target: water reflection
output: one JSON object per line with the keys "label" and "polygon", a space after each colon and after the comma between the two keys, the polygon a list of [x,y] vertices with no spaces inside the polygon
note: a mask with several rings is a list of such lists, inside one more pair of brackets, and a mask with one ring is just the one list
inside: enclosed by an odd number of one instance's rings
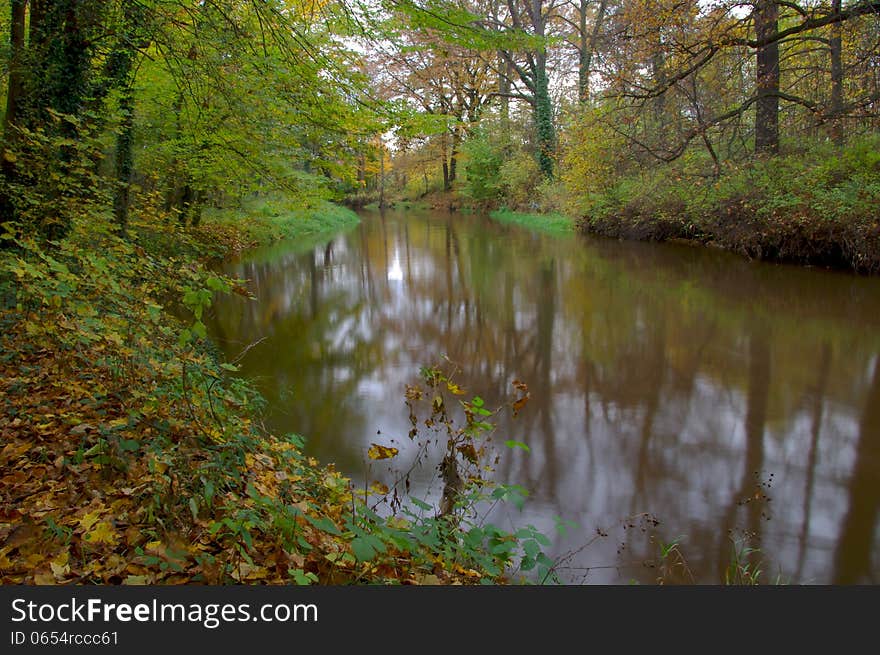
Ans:
{"label": "water reflection", "polygon": [[[674,246],[544,238],[477,217],[392,213],[368,215],[358,228],[304,253],[282,244],[228,265],[228,273],[249,279],[258,303],[229,298],[218,305],[211,330],[230,357],[265,336],[244,358],[243,374],[256,380],[269,402],[266,422],[277,431],[307,434],[311,451],[357,478],[382,476],[380,471],[365,472],[364,454],[371,440],[404,439],[409,427],[402,393],[421,367],[445,355],[462,366],[459,383],[494,404],[504,401],[516,377],[529,383],[533,398],[519,418],[502,417],[499,435],[528,442],[531,453],[506,452],[497,466],[499,478],[527,486],[533,493],[524,514],[508,518],[553,533],[555,515],[577,522],[581,527],[555,543],[557,556],[591,543],[567,562],[572,578],[598,582],[654,581],[657,541],[678,539],[697,582],[718,581],[729,564],[733,538],[748,534],[765,569],[794,582],[875,582],[878,570],[877,518],[880,500],[880,281],[811,270],[753,264],[725,254]],[[659,525],[634,518],[646,513],[656,515]]]}

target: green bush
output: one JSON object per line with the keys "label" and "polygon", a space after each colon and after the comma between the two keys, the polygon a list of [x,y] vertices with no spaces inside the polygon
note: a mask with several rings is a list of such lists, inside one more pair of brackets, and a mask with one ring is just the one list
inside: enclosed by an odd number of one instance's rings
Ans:
{"label": "green bush", "polygon": [[494,136],[485,130],[481,130],[473,135],[463,146],[462,150],[465,160],[464,166],[466,177],[461,191],[464,196],[478,203],[494,205],[502,200],[504,192],[501,170],[506,154],[512,147],[507,139]]}

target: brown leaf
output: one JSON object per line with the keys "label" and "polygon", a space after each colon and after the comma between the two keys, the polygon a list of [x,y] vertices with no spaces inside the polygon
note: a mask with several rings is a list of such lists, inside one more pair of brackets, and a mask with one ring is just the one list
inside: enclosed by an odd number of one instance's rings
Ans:
{"label": "brown leaf", "polygon": [[395,457],[399,452],[398,448],[383,446],[372,442],[367,454],[369,458],[373,460],[387,459]]}
{"label": "brown leaf", "polygon": [[374,481],[370,486],[370,491],[378,495],[383,495],[388,494],[389,490],[388,486],[383,483],[378,481]]}

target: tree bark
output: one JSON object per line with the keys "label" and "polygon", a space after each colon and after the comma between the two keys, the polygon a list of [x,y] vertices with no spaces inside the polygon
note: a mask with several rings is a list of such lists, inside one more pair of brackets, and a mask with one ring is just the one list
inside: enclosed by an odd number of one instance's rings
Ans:
{"label": "tree bark", "polygon": [[555,135],[553,123],[552,104],[549,92],[549,82],[546,70],[546,55],[543,51],[536,55],[535,118],[539,152],[537,157],[540,169],[545,178],[552,179],[554,172]]}
{"label": "tree bark", "polygon": [[587,10],[590,4],[590,0],[580,0],[578,8],[579,65],[578,74],[578,99],[581,104],[587,104],[589,97],[589,69],[590,65],[589,60],[591,52],[588,52],[587,19]]}
{"label": "tree bark", "polygon": [[[831,71],[831,135],[835,143],[839,145],[844,142],[844,135],[842,123],[842,116],[844,112],[843,83],[844,76],[842,62],[842,34],[841,23],[832,25],[831,32],[831,37],[829,42]],[[832,0],[832,13],[838,13],[841,8],[841,0]]]}
{"label": "tree bark", "polygon": [[[758,48],[756,53],[757,95],[755,123],[755,153],[760,154],[776,154],[779,149],[779,93],[780,89],[779,68],[779,46],[777,40]],[[753,13],[757,38],[759,42],[774,35],[778,29],[778,6],[774,0],[760,0],[756,5]]]}
{"label": "tree bark", "polygon": [[511,89],[510,77],[511,73],[510,66],[503,54],[499,53],[499,69],[501,73],[498,80],[498,89],[500,105],[500,117],[503,125],[507,125],[509,121],[509,111],[510,101],[509,96]]}
{"label": "tree bark", "polygon": [[[547,60],[546,47],[542,44],[539,50],[534,56],[534,81],[535,119],[538,150],[538,163],[543,176],[548,179],[552,179],[554,171],[555,136],[552,112],[552,103],[549,92],[549,79],[547,73]],[[546,21],[542,11],[543,0],[530,0],[528,6],[528,12],[534,35],[543,39],[546,33]]]}
{"label": "tree bark", "polygon": [[134,105],[133,90],[130,86],[124,89],[120,101],[121,124],[116,147],[116,175],[117,187],[114,199],[114,216],[118,232],[124,235],[127,231],[131,176],[133,168],[133,155]]}
{"label": "tree bark", "polygon": [[[15,133],[14,128],[17,124],[19,103],[24,93],[24,86],[25,70],[23,61],[25,48],[26,14],[27,0],[11,0],[11,23],[9,73],[8,79],[6,112],[4,122],[4,149],[9,148],[15,140]],[[7,162],[4,156],[4,168]]]}
{"label": "tree bark", "polygon": [[456,129],[453,133],[452,140],[449,163],[449,179],[450,185],[455,182],[457,175],[457,162],[459,151],[459,147],[461,138],[457,126]]}
{"label": "tree bark", "polygon": [[589,102],[590,95],[589,80],[592,64],[592,60],[596,47],[596,42],[602,27],[607,9],[607,0],[600,0],[593,24],[591,33],[588,38],[586,31],[586,16],[589,0],[581,0],[579,10],[580,49],[579,56],[579,103],[584,104]]}

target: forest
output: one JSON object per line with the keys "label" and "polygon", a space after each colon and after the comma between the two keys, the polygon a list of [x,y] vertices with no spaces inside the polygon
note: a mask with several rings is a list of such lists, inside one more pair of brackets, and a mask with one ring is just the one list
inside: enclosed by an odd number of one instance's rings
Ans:
{"label": "forest", "polygon": [[[274,242],[315,249],[301,278],[310,284],[311,320],[320,315],[319,280],[332,280],[333,237],[389,210],[444,211],[446,287],[472,267],[493,280],[460,302],[504,316],[513,335],[516,268],[488,270],[494,248],[475,239],[461,246],[452,223],[483,214],[551,233],[712,247],[742,257],[870,276],[880,271],[880,3],[865,0],[451,0],[3,0],[0,4],[2,146],[0,176],[0,582],[34,584],[315,583],[454,584],[561,581],[547,532],[532,525],[506,530],[473,517],[474,506],[524,502],[525,489],[484,479],[489,453],[482,440],[504,417],[542,409],[541,390],[553,387],[550,358],[556,305],[535,314],[534,380],[504,379],[493,394],[461,381],[468,373],[431,362],[441,353],[424,350],[419,381],[400,390],[412,427],[408,440],[441,442],[437,507],[409,494],[411,478],[362,485],[308,451],[309,433],[281,432],[263,420],[267,394],[240,373],[262,337],[226,353],[214,340],[229,298],[259,306],[253,274],[227,275],[217,265]],[[700,280],[685,280],[671,267],[668,285],[642,280],[625,283],[663,293],[687,287],[682,314],[717,304],[727,331],[744,313],[707,297],[723,276],[700,264]],[[763,440],[767,406],[754,398],[770,355],[766,330],[747,334],[745,435]],[[858,382],[858,450],[873,453],[880,366]],[[548,254],[536,273],[541,297],[555,303],[557,270],[588,314],[590,293]],[[687,566],[674,541],[654,553],[655,580],[671,582]],[[324,336],[305,337],[305,329],[290,336],[307,358],[317,348],[323,368],[340,365]],[[759,579],[743,548],[721,579],[749,584]],[[600,282],[629,277],[598,255],[581,267]],[[848,349],[826,324],[806,330],[839,356]],[[376,464],[395,459],[399,448],[372,442],[364,456]],[[281,312],[292,293],[285,286],[266,313]],[[582,343],[589,351],[598,328],[584,323]],[[360,248],[381,248],[362,225]],[[608,332],[605,352],[627,350]],[[584,393],[588,421],[597,379]],[[520,439],[508,438],[507,450],[530,451]],[[431,319],[417,331],[426,338],[441,320]],[[321,411],[346,415],[344,402]],[[468,356],[478,365],[485,343]]]}

